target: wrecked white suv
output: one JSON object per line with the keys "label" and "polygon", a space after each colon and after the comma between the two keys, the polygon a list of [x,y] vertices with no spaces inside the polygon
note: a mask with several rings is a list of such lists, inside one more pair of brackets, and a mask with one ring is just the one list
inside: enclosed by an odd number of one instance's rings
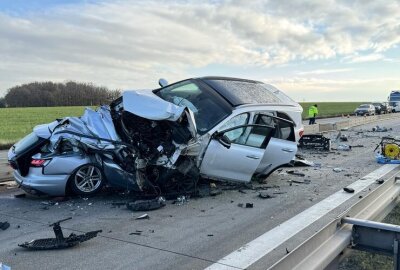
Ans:
{"label": "wrecked white suv", "polygon": [[14,169],[14,176],[19,185],[27,192],[35,194],[62,195],[68,192],[84,195],[95,194],[105,185],[122,188],[128,190],[153,194],[189,192],[194,189],[200,177],[218,180],[249,182],[253,176],[266,177],[277,168],[290,162],[295,156],[297,149],[297,142],[303,131],[301,120],[302,107],[274,87],[260,82],[233,78],[217,77],[202,77],[182,81],[151,91],[125,91],[122,96],[107,106],[101,106],[95,111],[87,108],[82,117],[69,117],[46,124],[35,127],[32,133],[14,145],[8,152],[9,163]]}

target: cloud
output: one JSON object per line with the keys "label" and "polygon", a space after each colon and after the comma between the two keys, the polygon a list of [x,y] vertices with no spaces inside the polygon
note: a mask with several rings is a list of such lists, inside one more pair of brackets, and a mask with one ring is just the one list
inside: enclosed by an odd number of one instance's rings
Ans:
{"label": "cloud", "polygon": [[[352,2],[328,0],[323,2],[315,0],[305,2],[301,1],[257,0],[251,2],[242,0],[198,2],[193,0],[183,1],[104,1],[94,3],[92,1],[58,6],[17,15],[0,14],[0,94],[13,85],[34,80],[62,80],[71,79],[92,82],[118,88],[154,88],[159,77],[165,77],[172,81],[192,76],[190,69],[197,68],[206,70],[207,66],[215,64],[230,66],[266,69],[303,61],[307,62],[345,57],[355,64],[371,60],[382,60],[385,52],[400,43],[400,5],[397,1],[390,4],[379,1],[358,1]],[[313,74],[324,74],[340,72],[346,68],[328,70],[316,69]],[[363,55],[368,51],[370,55]]]}
{"label": "cloud", "polygon": [[359,63],[370,62],[382,60],[385,58],[384,55],[376,53],[372,54],[369,54],[360,56],[356,56],[350,57],[350,62],[353,63]]}
{"label": "cloud", "polygon": [[340,69],[319,69],[308,71],[297,72],[298,75],[320,75],[324,74],[339,73],[352,71],[355,69],[351,68],[342,68]]}

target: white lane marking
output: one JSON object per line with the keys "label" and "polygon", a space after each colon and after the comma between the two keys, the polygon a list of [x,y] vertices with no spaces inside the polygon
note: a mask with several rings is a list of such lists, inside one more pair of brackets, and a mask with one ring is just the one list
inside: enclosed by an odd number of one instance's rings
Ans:
{"label": "white lane marking", "polygon": [[384,176],[400,165],[387,164],[374,171],[348,186],[354,189],[354,193],[347,193],[342,190],[335,193],[323,200],[267,232],[236,250],[222,259],[206,268],[206,270],[223,269],[230,270],[240,268],[245,269],[256,262],[267,254],[298,233],[328,213],[356,195],[378,179]]}

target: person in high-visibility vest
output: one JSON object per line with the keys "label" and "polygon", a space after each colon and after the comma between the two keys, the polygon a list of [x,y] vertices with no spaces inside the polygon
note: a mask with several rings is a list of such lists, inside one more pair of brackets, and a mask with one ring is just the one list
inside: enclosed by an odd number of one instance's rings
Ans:
{"label": "person in high-visibility vest", "polygon": [[309,117],[309,125],[311,125],[315,124],[315,119],[318,114],[318,108],[317,104],[313,104],[315,105],[310,106],[308,111]]}

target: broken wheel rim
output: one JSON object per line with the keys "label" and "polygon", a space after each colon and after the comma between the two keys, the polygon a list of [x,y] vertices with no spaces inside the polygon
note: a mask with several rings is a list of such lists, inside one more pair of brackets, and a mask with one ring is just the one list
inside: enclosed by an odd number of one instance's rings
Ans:
{"label": "broken wheel rim", "polygon": [[95,166],[91,165],[85,165],[80,168],[76,173],[74,179],[75,185],[79,190],[83,192],[88,193],[95,191],[101,184],[102,180],[102,175],[100,169]]}

